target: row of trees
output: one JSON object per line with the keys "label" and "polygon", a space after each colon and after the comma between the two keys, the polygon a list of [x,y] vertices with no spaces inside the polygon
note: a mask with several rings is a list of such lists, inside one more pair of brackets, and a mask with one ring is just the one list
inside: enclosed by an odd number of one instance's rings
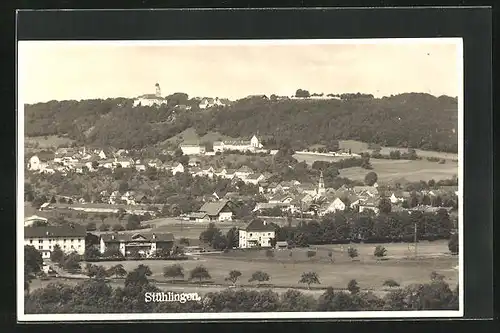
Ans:
{"label": "row of trees", "polygon": [[413,242],[415,235],[415,225],[417,240],[426,240],[449,239],[454,226],[448,214],[444,209],[437,213],[407,212],[395,212],[377,215],[371,213],[341,212],[326,215],[321,220],[305,221],[300,221],[297,226],[277,226],[276,235],[277,241],[287,241],[298,246],[307,246],[311,244],[338,244],[363,241],[376,243],[389,242]]}
{"label": "row of trees", "polygon": [[[363,292],[355,280],[350,281],[347,287],[348,291],[337,291],[329,287],[318,299],[296,290],[289,290],[281,295],[269,290],[262,291],[241,289],[230,289],[205,294],[201,302],[174,303],[170,302],[145,302],[145,292],[162,292],[159,288],[150,282],[151,271],[148,266],[141,265],[126,274],[123,287],[112,288],[102,277],[105,273],[100,269],[90,267],[94,278],[73,286],[57,283],[51,283],[44,287],[27,293],[25,297],[25,313],[109,313],[194,312],[244,312],[313,311],[400,310],[439,310],[458,309],[458,287],[452,290],[448,284],[436,274],[429,283],[413,285],[391,291],[384,297],[379,297],[370,292]],[[301,276],[300,283],[313,284],[319,281],[318,275],[312,272],[306,272]],[[240,276],[236,270],[228,274],[229,279],[236,281]],[[264,275],[259,277],[256,271],[255,280],[266,280]]]}

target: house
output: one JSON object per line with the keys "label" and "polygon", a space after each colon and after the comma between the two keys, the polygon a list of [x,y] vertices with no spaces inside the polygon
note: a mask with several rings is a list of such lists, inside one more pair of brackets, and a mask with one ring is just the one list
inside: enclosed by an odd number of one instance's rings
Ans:
{"label": "house", "polygon": [[226,105],[222,100],[217,97],[215,98],[203,98],[198,105],[200,109],[205,109],[210,108],[216,106],[224,106]]}
{"label": "house", "polygon": [[283,212],[283,210],[287,210],[289,208],[290,204],[286,203],[257,203],[254,208],[253,211],[254,212],[260,212],[262,213],[264,211],[275,208],[280,208]]}
{"label": "house", "polygon": [[237,177],[242,180],[246,179],[249,175],[253,174],[253,170],[251,169],[247,166],[243,166],[240,168],[234,173],[235,177]]}
{"label": "house", "polygon": [[319,216],[323,216],[329,213],[333,213],[339,211],[343,211],[347,208],[345,204],[340,198],[336,198],[332,201],[328,201],[323,204],[320,208]]}
{"label": "house", "polygon": [[366,211],[372,211],[376,213],[374,214],[378,214],[379,212],[379,207],[378,209],[379,204],[379,200],[377,199],[371,198],[369,199],[360,201],[357,205],[360,213]]}
{"label": "house", "polygon": [[373,198],[374,197],[378,195],[379,193],[376,187],[368,186],[354,186],[353,189],[354,193],[359,196],[364,196]]}
{"label": "house", "polygon": [[256,219],[251,222],[243,229],[239,229],[239,248],[271,247],[272,247],[272,241],[275,237],[276,225],[267,222],[259,219]]}
{"label": "house", "polygon": [[113,248],[119,249],[123,256],[137,256],[137,255],[146,257],[153,256],[157,251],[162,250],[169,251],[172,249],[174,242],[174,237],[172,233],[143,233],[127,234],[114,233],[110,234],[103,234],[100,238],[100,252],[103,253],[111,247]]}
{"label": "house", "polygon": [[108,159],[106,160],[100,161],[100,166],[101,166],[108,169],[113,169],[114,167],[114,160],[112,159]]}
{"label": "house", "polygon": [[119,159],[115,159],[114,163],[114,167],[116,167],[120,165],[123,168],[129,168],[136,164],[134,160],[130,158],[121,158]]}
{"label": "house", "polygon": [[265,180],[265,178],[263,174],[252,174],[246,177],[246,179],[243,179],[244,182],[248,184],[258,185],[259,183],[260,182]]}
{"label": "house", "polygon": [[213,148],[214,152],[220,152],[229,151],[233,150],[246,152],[247,151],[252,151],[254,152],[263,148],[263,146],[257,136],[253,135],[249,141],[242,140],[222,141],[215,141],[213,144]]}
{"label": "house", "polygon": [[183,173],[185,170],[184,166],[180,163],[176,163],[178,164],[174,166],[171,170],[174,175],[178,173]]}
{"label": "house", "polygon": [[311,184],[302,184],[297,186],[297,189],[299,193],[304,193],[309,194],[312,196],[314,196],[317,192],[317,188],[315,185]]}
{"label": "house", "polygon": [[24,226],[26,227],[31,226],[37,222],[45,223],[46,224],[48,220],[47,218],[42,217],[34,215],[31,216],[24,219]]}
{"label": "house", "polygon": [[108,203],[111,204],[116,204],[118,200],[119,200],[121,196],[119,191],[113,191],[109,197]]}
{"label": "house", "polygon": [[34,171],[38,171],[42,172],[47,166],[47,164],[46,162],[42,162],[36,154],[29,159],[28,168],[30,170]]}
{"label": "house", "polygon": [[189,159],[188,166],[193,167],[199,167],[201,164],[201,162],[199,158],[194,157],[190,157]]}
{"label": "house", "polygon": [[236,170],[232,169],[226,169],[226,171],[224,175],[222,176],[226,179],[233,179],[235,176]]}
{"label": "house", "polygon": [[409,192],[399,191],[394,191],[396,192],[392,192],[391,196],[389,198],[392,204],[395,204],[403,202],[406,200],[408,200],[411,198],[411,194]]}
{"label": "house", "polygon": [[146,166],[144,164],[140,163],[136,163],[135,165],[135,169],[140,172],[143,171],[147,170],[146,169]]}
{"label": "house", "polygon": [[231,221],[233,216],[232,205],[232,201],[223,200],[215,202],[206,202],[198,211],[202,213],[207,213],[211,221]]}
{"label": "house", "polygon": [[59,245],[62,251],[66,253],[75,252],[83,256],[85,249],[85,244],[86,230],[84,226],[80,225],[65,225],[61,226],[51,226],[29,227],[24,227],[24,244],[34,246],[42,255],[42,259],[49,259],[55,245]]}
{"label": "house", "polygon": [[190,221],[201,222],[210,222],[210,216],[205,212],[192,212],[188,217],[188,218]]}
{"label": "house", "polygon": [[198,143],[184,143],[180,145],[180,149],[181,149],[184,155],[201,155],[205,154],[206,150],[205,146]]}
{"label": "house", "polygon": [[157,169],[161,168],[161,167],[163,163],[160,159],[156,158],[154,159],[149,160],[144,164],[146,165],[153,168],[157,168]]}
{"label": "house", "polygon": [[293,201],[294,197],[292,195],[286,194],[277,194],[269,199],[269,203],[286,203],[288,204]]}
{"label": "house", "polygon": [[156,93],[154,94],[145,94],[140,96],[135,99],[134,98],[133,106],[135,107],[142,106],[157,107],[167,103],[168,101],[167,99],[161,96],[161,91],[159,83],[155,84]]}

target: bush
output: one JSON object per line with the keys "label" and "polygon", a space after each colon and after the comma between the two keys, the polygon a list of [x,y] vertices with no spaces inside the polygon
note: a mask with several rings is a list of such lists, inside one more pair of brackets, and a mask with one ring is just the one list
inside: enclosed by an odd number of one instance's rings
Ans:
{"label": "bush", "polygon": [[387,279],[389,280],[384,281],[383,286],[394,287],[399,287],[400,285],[399,283],[392,279]]}
{"label": "bush", "polygon": [[386,256],[387,252],[386,248],[380,245],[378,245],[377,247],[376,245],[374,252],[374,256],[380,258]]}
{"label": "bush", "polygon": [[347,288],[351,294],[355,294],[359,292],[360,291],[360,287],[358,285],[357,281],[354,279],[353,279],[349,281]]}
{"label": "bush", "polygon": [[459,250],[458,235],[457,233],[453,234],[452,234],[450,238],[448,243],[448,247],[451,253],[454,254],[458,254]]}
{"label": "bush", "polygon": [[358,258],[358,251],[357,249],[353,247],[349,247],[347,252],[349,257],[352,259],[356,258],[357,256]]}

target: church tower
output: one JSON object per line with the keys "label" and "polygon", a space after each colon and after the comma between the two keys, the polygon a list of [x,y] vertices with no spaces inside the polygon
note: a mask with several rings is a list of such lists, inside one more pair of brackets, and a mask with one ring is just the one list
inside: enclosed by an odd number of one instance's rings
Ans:
{"label": "church tower", "polygon": [[156,97],[161,98],[161,91],[159,83],[157,83],[155,84],[156,90]]}
{"label": "church tower", "polygon": [[321,170],[318,186],[317,193],[319,195],[324,195],[326,191],[325,188],[323,176],[323,174]]}

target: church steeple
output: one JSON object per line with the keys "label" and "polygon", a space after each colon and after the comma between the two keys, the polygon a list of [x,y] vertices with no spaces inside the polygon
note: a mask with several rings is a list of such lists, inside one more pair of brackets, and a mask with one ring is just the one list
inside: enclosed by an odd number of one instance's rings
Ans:
{"label": "church steeple", "polygon": [[161,97],[161,89],[159,83],[157,83],[155,84],[156,92],[156,97]]}
{"label": "church steeple", "polygon": [[326,191],[325,188],[323,176],[323,174],[321,170],[318,186],[317,193],[319,195],[324,195]]}

